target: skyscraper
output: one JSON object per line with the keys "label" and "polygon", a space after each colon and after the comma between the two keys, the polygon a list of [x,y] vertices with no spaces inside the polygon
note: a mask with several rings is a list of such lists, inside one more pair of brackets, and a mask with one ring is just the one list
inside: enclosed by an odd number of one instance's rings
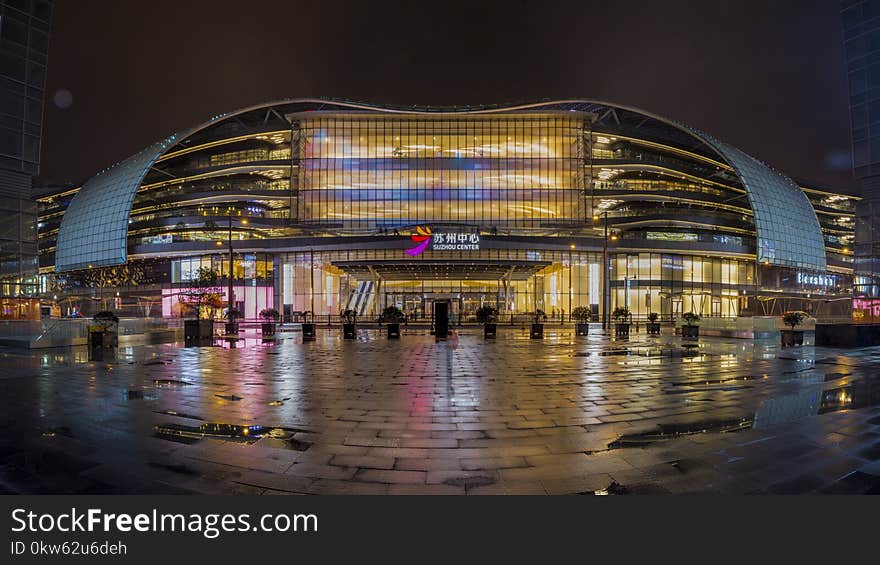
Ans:
{"label": "skyscraper", "polygon": [[34,319],[39,317],[39,303],[37,298],[36,206],[31,197],[32,177],[38,173],[50,21],[52,9],[52,0],[0,0],[0,319]]}

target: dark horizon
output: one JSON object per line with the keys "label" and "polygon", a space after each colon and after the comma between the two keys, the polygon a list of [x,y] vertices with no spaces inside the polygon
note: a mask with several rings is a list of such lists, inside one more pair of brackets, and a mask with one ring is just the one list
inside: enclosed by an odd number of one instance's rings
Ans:
{"label": "dark horizon", "polygon": [[161,138],[204,121],[213,115],[277,99],[315,97],[412,106],[459,106],[570,98],[590,98],[640,108],[699,128],[808,183],[850,193],[857,191],[850,169],[850,140],[846,77],[838,3],[832,1],[722,2],[705,5],[685,1],[566,5],[525,1],[444,4],[443,8],[394,2],[378,7],[253,1],[243,10],[232,0],[185,4],[158,0],[149,4],[82,0],[58,2],[54,16],[50,49],[41,177],[43,183],[79,182]]}

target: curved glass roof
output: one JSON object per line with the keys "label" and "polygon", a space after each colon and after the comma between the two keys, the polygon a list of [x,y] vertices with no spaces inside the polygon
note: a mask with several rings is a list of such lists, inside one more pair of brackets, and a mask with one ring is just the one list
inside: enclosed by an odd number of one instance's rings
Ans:
{"label": "curved glass roof", "polygon": [[746,189],[755,220],[758,241],[757,260],[762,263],[812,270],[825,271],[827,266],[824,240],[816,214],[806,194],[789,178],[736,148],[701,133],[736,171]]}
{"label": "curved glass roof", "polygon": [[56,271],[120,264],[127,260],[127,233],[130,209],[136,192],[148,171],[158,158],[193,135],[232,117],[256,110],[279,109],[279,114],[308,110],[404,113],[447,113],[451,114],[529,111],[579,111],[595,114],[597,121],[612,120],[622,127],[627,120],[631,126],[669,139],[696,151],[714,151],[733,168],[746,191],[754,214],[758,241],[757,260],[763,263],[819,271],[826,269],[824,240],[814,211],[807,197],[791,179],[738,149],[687,126],[640,110],[598,101],[578,100],[552,101],[512,106],[489,106],[462,108],[384,107],[352,102],[314,99],[294,99],[254,106],[230,113],[216,116],[198,127],[173,135],[97,175],[85,183],[64,214],[58,236],[56,254]]}
{"label": "curved glass roof", "polygon": [[170,137],[103,171],[86,182],[65,211],[58,235],[55,262],[57,272],[125,263],[127,258],[127,236],[129,215],[135,194],[146,173],[156,159],[178,139],[175,135]]}

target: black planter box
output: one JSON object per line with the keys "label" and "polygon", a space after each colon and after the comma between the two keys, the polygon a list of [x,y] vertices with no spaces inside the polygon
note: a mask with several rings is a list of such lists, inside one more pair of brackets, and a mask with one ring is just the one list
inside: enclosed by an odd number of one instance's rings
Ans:
{"label": "black planter box", "polygon": [[213,336],[213,320],[185,320],[184,325],[184,333],[186,339],[197,338],[209,338]]}
{"label": "black planter box", "polygon": [[94,326],[89,326],[88,341],[91,350],[109,348],[110,349],[118,347],[118,329],[106,328],[96,325]]}
{"label": "black planter box", "polygon": [[781,330],[781,346],[785,347],[802,346],[804,339],[804,331],[796,330]]}
{"label": "black planter box", "polygon": [[214,333],[214,325],[212,320],[196,319],[198,320],[184,320],[184,331],[185,345],[190,346],[200,346],[211,345]]}
{"label": "black planter box", "polygon": [[544,335],[544,324],[540,323],[531,323],[531,328],[530,339],[543,339]]}
{"label": "black planter box", "polygon": [[615,335],[618,337],[628,337],[630,332],[630,325],[632,324],[626,323],[615,323]]}
{"label": "black planter box", "polygon": [[647,333],[653,335],[658,335],[660,332],[660,322],[647,322]]}
{"label": "black planter box", "polygon": [[387,323],[387,337],[390,339],[396,338],[400,338],[400,323]]}
{"label": "black planter box", "polygon": [[356,338],[356,325],[353,323],[343,323],[343,338],[346,339],[352,340]]}
{"label": "black planter box", "polygon": [[699,339],[699,326],[693,325],[681,325],[681,334],[682,338],[689,339]]}
{"label": "black planter box", "polygon": [[265,322],[261,324],[261,332],[263,336],[274,336],[276,332],[276,324],[271,322]]}
{"label": "black planter box", "polygon": [[484,323],[484,338],[495,338],[497,334],[497,323]]}
{"label": "black planter box", "polygon": [[304,341],[312,341],[316,339],[315,328],[315,323],[302,323],[302,332]]}
{"label": "black planter box", "polygon": [[589,323],[583,322],[585,323],[576,323],[576,336],[587,336],[589,333]]}
{"label": "black planter box", "polygon": [[239,326],[237,322],[226,322],[225,325],[225,331],[226,335],[237,335],[239,330]]}

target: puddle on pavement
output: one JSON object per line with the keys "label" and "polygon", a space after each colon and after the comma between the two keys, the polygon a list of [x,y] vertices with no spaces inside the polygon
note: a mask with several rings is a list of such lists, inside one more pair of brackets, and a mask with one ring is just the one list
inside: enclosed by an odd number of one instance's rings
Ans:
{"label": "puddle on pavement", "polygon": [[575,352],[571,357],[590,357],[631,356],[655,358],[691,358],[703,356],[713,356],[718,355],[699,350],[697,345],[691,344],[686,344],[678,348],[652,347],[648,346],[644,347],[621,347],[609,349],[605,349],[597,352]]}
{"label": "puddle on pavement", "polygon": [[663,441],[682,436],[706,433],[729,433],[749,429],[752,425],[752,419],[743,418],[727,420],[708,420],[699,422],[683,423],[657,424],[653,430],[632,434],[625,434],[608,444],[607,450],[635,447],[642,447],[659,441]]}
{"label": "puddle on pavement", "polygon": [[670,494],[670,491],[658,485],[647,483],[640,483],[628,485],[622,485],[613,480],[609,486],[595,491],[579,493],[577,494],[603,496],[614,495],[647,495]]}
{"label": "puddle on pavement", "polygon": [[748,375],[733,377],[718,379],[705,379],[679,382],[669,383],[672,386],[676,387],[709,386],[733,384],[761,379],[765,379],[769,378],[767,374],[763,375]]}
{"label": "puddle on pavement", "polygon": [[123,394],[127,400],[158,400],[158,394],[154,392],[139,390],[128,390]]}
{"label": "puddle on pavement", "polygon": [[613,480],[607,487],[594,491],[591,493],[582,493],[585,494],[591,494],[599,496],[618,495],[629,494],[629,489]]}
{"label": "puddle on pavement", "polygon": [[819,415],[831,412],[868,407],[880,404],[880,383],[872,382],[874,379],[861,379],[844,386],[823,391],[818,411]]}
{"label": "puddle on pavement", "polygon": [[174,416],[182,418],[203,421],[204,418],[194,415],[179,412],[171,410],[157,410],[153,413]]}
{"label": "puddle on pavement", "polygon": [[825,373],[824,377],[824,381],[827,382],[840,379],[846,377],[851,376],[851,373],[832,372],[834,373]]}
{"label": "puddle on pavement", "polygon": [[189,386],[193,384],[189,382],[181,380],[175,379],[154,379],[154,384],[159,387],[178,387]]}
{"label": "puddle on pavement", "polygon": [[[880,378],[856,378],[847,384],[825,390],[817,387],[791,394],[765,399],[754,415],[754,428],[763,428],[773,425],[791,422],[833,412],[868,407],[880,404]],[[842,375],[837,378],[843,378],[850,375]]]}
{"label": "puddle on pavement", "polygon": [[70,438],[74,438],[71,429],[67,426],[58,426],[56,427],[50,427],[45,430],[41,435],[44,437],[55,437],[60,436]]}
{"label": "puddle on pavement", "polygon": [[224,423],[211,422],[195,426],[190,426],[171,423],[161,424],[154,427],[154,437],[167,440],[186,443],[194,443],[203,439],[217,439],[252,444],[261,440],[267,447],[276,447],[300,451],[306,451],[312,444],[308,442],[297,440],[293,434],[304,430],[280,427],[267,427],[259,425],[243,425]]}
{"label": "puddle on pavement", "polygon": [[231,401],[239,401],[243,399],[243,397],[237,396],[233,394],[225,395],[215,394],[214,396],[224,400]]}

